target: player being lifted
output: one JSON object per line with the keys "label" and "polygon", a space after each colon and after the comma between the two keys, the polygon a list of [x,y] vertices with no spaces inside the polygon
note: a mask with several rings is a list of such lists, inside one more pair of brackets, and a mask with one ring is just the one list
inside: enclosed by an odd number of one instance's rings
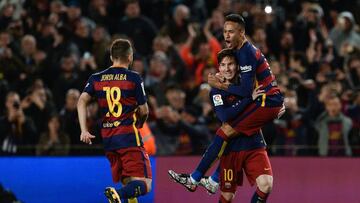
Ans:
{"label": "player being lifted", "polygon": [[[260,99],[255,102],[250,103],[243,111],[232,118],[222,125],[220,129],[216,132],[216,137],[208,148],[198,166],[190,176],[185,176],[175,173],[170,173],[171,177],[176,180],[180,180],[183,185],[191,191],[195,191],[201,179],[214,161],[221,156],[230,138],[240,135],[245,136],[252,136],[258,134],[262,126],[276,118],[284,112],[283,101],[283,97],[276,83],[275,78],[270,69],[268,62],[259,50],[246,40],[245,33],[245,23],[242,17],[236,14],[231,14],[226,17],[223,34],[227,47],[234,50],[235,57],[240,67],[239,74],[240,76],[238,84],[231,84],[222,82],[223,75],[220,73],[216,75],[209,75],[208,82],[212,87],[223,90],[240,97],[244,99],[251,97],[254,87],[260,86],[264,93]],[[272,180],[265,179],[260,181],[266,183],[266,185],[272,185]],[[223,102],[216,97],[213,100],[214,104]],[[259,192],[268,193],[268,191],[263,191],[259,187]]]}
{"label": "player being lifted", "polygon": [[151,189],[152,177],[149,158],[143,147],[142,141],[138,131],[146,120],[148,115],[148,106],[146,101],[146,97],[141,77],[135,72],[128,70],[128,66],[133,62],[133,51],[129,40],[117,39],[112,44],[110,50],[111,59],[113,63],[111,67],[103,71],[91,75],[79,99],[77,107],[79,120],[81,128],[81,133],[80,140],[88,144],[92,143],[91,139],[96,136],[89,134],[86,124],[86,106],[93,96],[96,98],[100,108],[103,119],[101,133],[106,154],[111,166],[113,181],[116,183],[120,181],[123,183],[123,187],[118,190],[112,187],[105,188],[105,194],[110,203],[131,202],[137,202],[136,197],[147,194]]}

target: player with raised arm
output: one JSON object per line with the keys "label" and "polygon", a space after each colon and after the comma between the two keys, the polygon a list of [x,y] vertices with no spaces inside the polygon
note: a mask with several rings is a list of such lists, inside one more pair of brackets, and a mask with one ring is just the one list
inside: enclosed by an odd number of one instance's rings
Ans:
{"label": "player with raised arm", "polygon": [[[239,74],[239,83],[235,84],[223,83],[223,76],[220,72],[216,75],[209,74],[208,82],[211,86],[228,92],[243,98],[250,98],[254,88],[260,86],[264,93],[258,102],[253,102],[249,105],[240,113],[222,125],[220,129],[216,132],[216,137],[208,148],[198,166],[192,174],[188,177],[181,177],[187,179],[180,182],[191,191],[195,191],[201,179],[215,160],[221,156],[230,138],[241,134],[244,136],[252,136],[257,134],[264,125],[283,114],[285,110],[283,103],[283,97],[276,83],[275,78],[271,71],[267,61],[259,49],[258,49],[245,39],[245,23],[242,17],[236,14],[231,14],[226,17],[223,34],[227,47],[234,50],[235,57],[240,67]],[[261,182],[265,182],[264,191],[270,184],[272,187],[272,180],[260,176]],[[176,177],[176,173],[171,176]],[[213,101],[217,103],[222,101]],[[259,193],[262,191],[260,187]]]}
{"label": "player with raised arm", "polygon": [[110,50],[110,57],[113,63],[112,66],[103,71],[91,75],[79,99],[77,107],[81,131],[80,140],[88,144],[92,144],[92,140],[95,136],[88,131],[86,124],[86,106],[93,96],[96,98],[100,108],[103,119],[101,132],[106,156],[110,162],[111,166],[113,181],[116,183],[121,181],[124,186],[118,190],[112,187],[105,188],[105,195],[110,203],[131,202],[137,202],[136,197],[144,195],[150,191],[152,179],[151,168],[149,158],[144,148],[138,129],[142,127],[148,116],[148,106],[146,101],[146,97],[141,77],[135,72],[128,70],[128,66],[133,62],[133,50],[129,41],[122,39],[117,39],[112,44]]}

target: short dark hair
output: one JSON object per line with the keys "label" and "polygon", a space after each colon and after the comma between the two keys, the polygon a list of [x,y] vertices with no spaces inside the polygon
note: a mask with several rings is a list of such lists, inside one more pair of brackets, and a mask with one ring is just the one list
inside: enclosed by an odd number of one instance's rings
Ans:
{"label": "short dark hair", "polygon": [[133,52],[130,41],[125,39],[115,39],[111,45],[110,52],[110,54],[113,60],[116,60],[125,61],[129,58],[127,57],[133,53]]}
{"label": "short dark hair", "polygon": [[230,14],[225,17],[225,22],[228,21],[234,22],[238,24],[244,29],[245,29],[245,21],[243,17],[241,15],[237,14]]}
{"label": "short dark hair", "polygon": [[218,64],[219,63],[220,63],[222,59],[226,57],[230,57],[234,58],[237,63],[235,55],[234,50],[229,48],[224,48],[226,49],[222,49],[217,55]]}
{"label": "short dark hair", "polygon": [[139,3],[139,0],[126,0],[124,1],[125,5],[126,6],[127,6],[131,4]]}

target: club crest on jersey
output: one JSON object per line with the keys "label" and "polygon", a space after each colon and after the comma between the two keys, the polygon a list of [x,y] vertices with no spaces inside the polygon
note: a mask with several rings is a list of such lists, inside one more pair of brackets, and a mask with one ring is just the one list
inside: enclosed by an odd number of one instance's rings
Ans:
{"label": "club crest on jersey", "polygon": [[246,65],[244,66],[240,66],[240,69],[242,73],[248,72],[252,70],[252,66],[250,65]]}
{"label": "club crest on jersey", "polygon": [[230,189],[231,187],[231,183],[229,182],[225,182],[225,188]]}
{"label": "club crest on jersey", "polygon": [[214,106],[216,106],[223,105],[223,101],[221,95],[219,94],[215,94],[217,95],[213,95],[213,100]]}

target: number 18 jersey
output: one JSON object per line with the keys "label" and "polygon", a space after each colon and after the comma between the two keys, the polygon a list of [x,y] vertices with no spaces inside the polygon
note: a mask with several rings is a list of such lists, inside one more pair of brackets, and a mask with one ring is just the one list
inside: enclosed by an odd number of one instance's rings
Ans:
{"label": "number 18 jersey", "polygon": [[109,151],[128,147],[141,146],[143,145],[141,138],[135,124],[137,120],[136,113],[137,107],[146,103],[146,98],[143,81],[138,74],[125,68],[115,67],[111,67],[103,71],[91,75],[83,91],[96,98],[100,109],[102,118],[101,129],[101,134],[103,141],[105,151]]}

